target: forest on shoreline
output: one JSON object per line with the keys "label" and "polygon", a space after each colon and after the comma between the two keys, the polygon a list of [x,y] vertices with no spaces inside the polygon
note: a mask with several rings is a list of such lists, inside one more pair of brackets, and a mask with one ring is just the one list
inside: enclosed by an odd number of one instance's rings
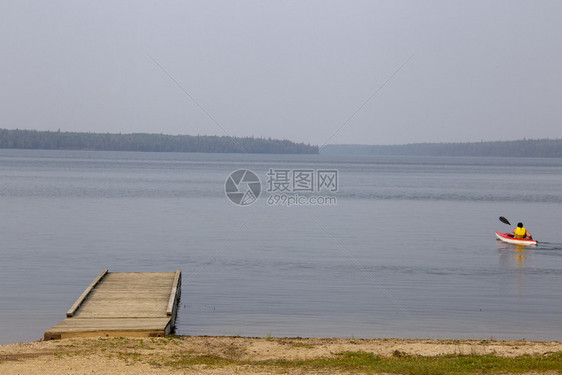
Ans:
{"label": "forest on shoreline", "polygon": [[0,149],[34,149],[67,150],[125,151],[164,152],[235,153],[290,154],[318,154],[318,146],[284,140],[247,137],[174,135],[139,133],[123,134],[49,131],[0,129]]}
{"label": "forest on shoreline", "polygon": [[29,149],[119,151],[227,153],[276,154],[313,154],[334,155],[366,155],[425,156],[472,156],[495,157],[533,157],[562,158],[562,139],[527,139],[511,141],[474,142],[456,143],[418,143],[398,145],[374,145],[340,144],[326,145],[320,148],[318,146],[284,140],[249,137],[172,135],[144,133],[98,133],[0,129],[0,149]]}
{"label": "forest on shoreline", "polygon": [[496,157],[547,157],[558,158],[562,157],[562,139],[523,139],[525,140],[507,141],[481,142],[451,143],[421,143],[398,145],[346,145],[344,144],[323,146],[320,150],[320,154],[331,155],[392,155],[415,156],[473,156]]}

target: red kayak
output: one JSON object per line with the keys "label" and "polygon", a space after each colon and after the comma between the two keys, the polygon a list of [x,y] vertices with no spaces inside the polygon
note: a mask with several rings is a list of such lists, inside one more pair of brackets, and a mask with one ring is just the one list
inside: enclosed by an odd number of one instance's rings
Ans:
{"label": "red kayak", "polygon": [[527,246],[530,245],[536,245],[537,241],[532,239],[526,238],[514,238],[514,234],[510,233],[495,232],[496,237],[500,240],[509,243]]}

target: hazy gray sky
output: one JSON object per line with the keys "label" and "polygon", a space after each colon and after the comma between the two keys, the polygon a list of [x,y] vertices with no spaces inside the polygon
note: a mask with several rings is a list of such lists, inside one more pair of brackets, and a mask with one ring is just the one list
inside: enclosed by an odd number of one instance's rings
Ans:
{"label": "hazy gray sky", "polygon": [[316,144],[335,143],[390,144],[421,142],[501,140],[562,137],[562,1],[420,1],[208,1],[45,1],[1,0],[0,5],[0,127],[44,130],[226,135],[283,138]]}

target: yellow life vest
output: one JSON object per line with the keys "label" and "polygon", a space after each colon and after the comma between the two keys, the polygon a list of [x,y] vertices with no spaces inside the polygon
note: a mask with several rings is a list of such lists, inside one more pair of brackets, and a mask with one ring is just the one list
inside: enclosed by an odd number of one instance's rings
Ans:
{"label": "yellow life vest", "polygon": [[523,227],[516,227],[515,230],[515,238],[526,238],[526,234],[527,232],[525,228]]}

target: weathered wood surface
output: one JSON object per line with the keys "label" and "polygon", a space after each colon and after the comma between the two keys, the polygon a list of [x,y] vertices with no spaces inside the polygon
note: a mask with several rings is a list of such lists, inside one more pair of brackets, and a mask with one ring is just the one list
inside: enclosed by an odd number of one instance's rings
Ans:
{"label": "weathered wood surface", "polygon": [[177,309],[180,297],[181,291],[181,271],[182,270],[178,269],[174,278],[171,292],[169,297],[168,304],[166,312],[168,316],[172,317],[172,324],[175,325],[175,320],[177,313]]}
{"label": "weathered wood surface", "polygon": [[86,298],[97,285],[101,280],[101,279],[107,275],[108,271],[106,268],[105,270],[101,272],[99,276],[93,281],[68,311],[66,314],[67,317],[72,317],[84,301]]}
{"label": "weathered wood surface", "polygon": [[71,337],[120,336],[163,336],[169,334],[173,329],[177,311],[177,306],[181,292],[181,269],[176,272],[144,272],[136,273],[126,272],[116,273],[104,271],[90,285],[67,313],[66,319],[45,332],[45,339],[55,339]]}

